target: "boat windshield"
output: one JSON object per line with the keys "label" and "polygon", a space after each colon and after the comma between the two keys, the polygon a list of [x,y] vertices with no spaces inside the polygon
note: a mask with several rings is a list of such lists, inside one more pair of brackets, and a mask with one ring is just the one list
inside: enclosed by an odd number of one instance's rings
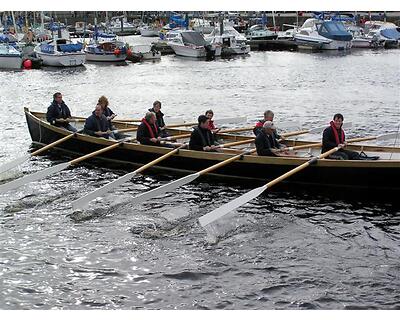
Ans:
{"label": "boat windshield", "polygon": [[198,32],[182,32],[182,39],[184,44],[193,44],[198,46],[202,46],[207,45],[207,43],[202,35]]}
{"label": "boat windshield", "polygon": [[328,32],[342,31],[346,32],[346,29],[342,23],[331,21],[326,21],[324,24],[325,27],[327,28]]}

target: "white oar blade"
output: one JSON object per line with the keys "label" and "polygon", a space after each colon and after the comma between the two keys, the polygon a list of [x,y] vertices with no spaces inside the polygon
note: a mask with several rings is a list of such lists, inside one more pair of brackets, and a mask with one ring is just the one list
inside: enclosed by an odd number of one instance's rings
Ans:
{"label": "white oar blade", "polygon": [[164,185],[146,192],[140,194],[136,196],[132,199],[133,204],[138,204],[148,200],[154,197],[164,194],[180,187],[186,184],[191,182],[200,176],[200,174],[198,173],[194,173]]}
{"label": "white oar blade", "polygon": [[377,136],[377,141],[383,141],[393,139],[400,138],[400,134],[396,132],[394,133],[385,134]]}
{"label": "white oar blade", "polygon": [[17,188],[28,183],[39,180],[45,177],[56,173],[66,168],[70,165],[69,162],[65,162],[37,172],[27,175],[23,177],[4,184],[0,185],[0,193],[4,193]]}
{"label": "white oar blade", "polygon": [[185,123],[185,120],[184,122],[183,118],[172,118],[172,117],[170,118],[166,117],[165,120],[166,123],[174,124],[175,123]]}
{"label": "white oar blade", "polygon": [[72,205],[73,209],[82,209],[87,206],[89,202],[96,198],[100,197],[106,193],[109,192],[117,187],[122,184],[128,181],[137,174],[135,172],[131,172],[99,188],[90,193],[85,196],[78,199],[72,202]]}
{"label": "white oar blade", "polygon": [[276,122],[276,125],[278,129],[297,129],[301,128],[301,126],[300,122],[296,121],[287,121],[285,122]]}
{"label": "white oar blade", "polygon": [[320,133],[323,132],[324,129],[328,127],[327,126],[326,124],[325,126],[317,127],[309,130],[309,133],[314,134]]}
{"label": "white oar blade", "polygon": [[14,168],[18,166],[23,163],[30,158],[30,154],[23,156],[13,160],[5,164],[0,167],[0,173],[2,173]]}
{"label": "white oar blade", "polygon": [[254,189],[233,200],[228,203],[223,205],[220,207],[206,214],[199,218],[200,226],[204,227],[217,220],[221,218],[230,212],[243,205],[248,202],[257,197],[268,188],[264,185],[264,186]]}
{"label": "white oar blade", "polygon": [[229,124],[246,123],[247,121],[247,117],[237,117],[233,118],[229,118],[219,119],[214,120],[215,123],[222,124]]}

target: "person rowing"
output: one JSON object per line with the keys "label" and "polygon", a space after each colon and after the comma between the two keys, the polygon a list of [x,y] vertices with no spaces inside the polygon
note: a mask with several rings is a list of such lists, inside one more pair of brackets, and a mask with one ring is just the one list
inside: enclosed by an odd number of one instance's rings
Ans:
{"label": "person rowing", "polygon": [[189,149],[199,151],[216,151],[220,147],[215,145],[214,137],[212,133],[209,128],[209,118],[203,114],[198,117],[198,126],[195,127],[191,134],[189,145]]}
{"label": "person rowing", "polygon": [[212,121],[213,115],[214,115],[213,110],[209,109],[211,110],[207,110],[205,114],[208,119],[209,119],[209,123],[208,128],[214,135],[220,131],[221,129],[216,127],[213,120]]}
{"label": "person rowing", "polygon": [[155,113],[156,117],[156,124],[158,127],[159,132],[160,130],[160,135],[161,137],[165,137],[169,136],[167,132],[166,131],[166,125],[164,119],[163,120],[164,115],[161,111],[161,102],[157,100],[153,102],[153,107],[147,111]]}
{"label": "person rowing", "polygon": [[63,128],[69,131],[77,132],[77,129],[70,124],[71,119],[71,115],[70,110],[63,100],[61,92],[56,92],[53,96],[53,101],[47,110],[46,117],[47,121],[52,125]]}
{"label": "person rowing", "polygon": [[86,134],[97,137],[101,137],[107,139],[111,138],[115,138],[110,128],[109,123],[106,116],[103,114],[103,110],[101,104],[97,104],[91,116],[86,119],[83,131]]}
{"label": "person rowing", "polygon": [[281,153],[286,151],[286,146],[279,143],[275,136],[274,131],[275,133],[275,127],[272,121],[265,121],[255,140],[256,149],[259,156],[284,156],[285,154]]}
{"label": "person rowing", "polygon": [[342,114],[338,113],[333,116],[333,121],[331,121],[329,126],[323,132],[322,141],[322,145],[321,154],[335,147],[339,146],[341,149],[335,152],[328,157],[328,159],[345,160],[359,160],[360,158],[359,154],[356,152],[344,149],[348,143],[345,140],[345,134],[342,128],[344,118]]}
{"label": "person rowing", "polygon": [[[98,100],[98,104],[101,106],[103,114],[106,118],[109,124],[110,131],[111,130],[117,130],[117,128],[112,124],[112,120],[117,116],[109,107],[109,102],[107,98],[103,94]],[[114,134],[115,139],[122,139],[127,137],[127,136],[117,132]]]}
{"label": "person rowing", "polygon": [[[270,121],[273,122],[274,117],[274,113],[270,110],[268,110],[264,112],[264,119],[257,122],[253,131],[256,137],[257,136],[260,131],[262,131],[263,126],[266,121]],[[277,132],[275,127],[274,132],[274,138],[278,140],[282,138]]]}

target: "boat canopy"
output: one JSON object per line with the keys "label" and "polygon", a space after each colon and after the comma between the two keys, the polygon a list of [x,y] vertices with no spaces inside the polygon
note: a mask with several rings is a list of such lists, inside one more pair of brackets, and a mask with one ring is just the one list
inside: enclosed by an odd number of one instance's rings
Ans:
{"label": "boat canopy", "polygon": [[400,31],[399,33],[400,28],[389,28],[381,30],[381,35],[389,39],[399,40],[400,38]]}
{"label": "boat canopy", "polygon": [[83,46],[81,43],[75,43],[77,44],[70,43],[72,44],[60,44],[59,46],[59,50],[62,52],[68,53],[73,52],[77,52],[82,50]]}
{"label": "boat canopy", "polygon": [[54,45],[51,45],[46,43],[42,43],[40,46],[40,51],[43,53],[53,54],[54,52]]}
{"label": "boat canopy", "polygon": [[207,45],[207,43],[204,38],[200,33],[201,32],[182,32],[182,39],[184,44],[193,44],[199,46],[203,46]]}
{"label": "boat canopy", "polygon": [[318,26],[317,27],[318,32],[320,35],[329,39],[340,41],[351,41],[352,39],[352,35],[346,29],[343,24],[344,23],[333,21],[324,21]]}

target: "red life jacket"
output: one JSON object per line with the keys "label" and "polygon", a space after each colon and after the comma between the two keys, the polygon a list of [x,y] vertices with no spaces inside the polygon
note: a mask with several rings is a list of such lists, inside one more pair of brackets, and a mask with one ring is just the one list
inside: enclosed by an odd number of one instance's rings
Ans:
{"label": "red life jacket", "polygon": [[339,136],[338,131],[335,126],[333,121],[331,121],[330,124],[331,127],[335,137],[335,140],[337,144],[338,145],[344,142],[345,138],[344,132],[341,127],[339,130],[341,135],[339,139]]}
{"label": "red life jacket", "polygon": [[262,120],[258,121],[255,125],[255,127],[259,127],[257,128],[263,127],[263,126],[265,122],[265,120]]}
{"label": "red life jacket", "polygon": [[[147,127],[149,131],[151,138],[155,138],[155,135],[155,134],[156,134],[158,134],[158,130],[156,125],[153,125],[154,130],[150,127],[152,126],[147,122],[145,118],[143,118],[142,121]],[[154,133],[155,130],[155,133]]]}
{"label": "red life jacket", "polygon": [[208,129],[211,130],[215,130],[216,129],[214,123],[214,121],[213,120],[209,120],[209,122]]}

